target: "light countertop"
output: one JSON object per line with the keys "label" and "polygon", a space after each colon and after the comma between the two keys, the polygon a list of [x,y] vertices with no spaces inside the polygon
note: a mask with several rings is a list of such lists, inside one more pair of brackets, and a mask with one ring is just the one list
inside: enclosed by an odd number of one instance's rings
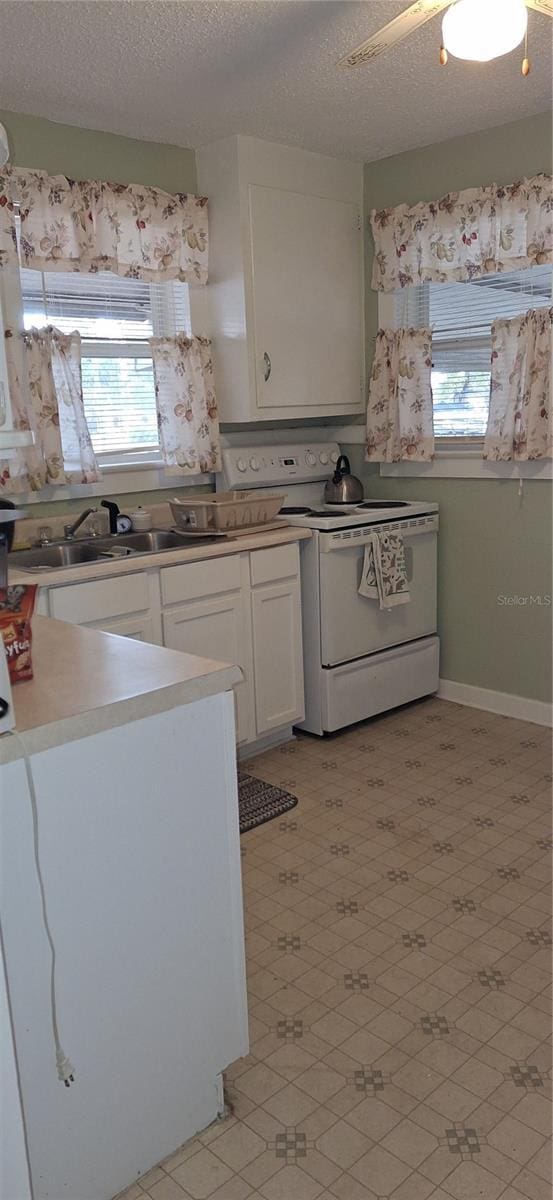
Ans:
{"label": "light countertop", "polygon": [[308,529],[283,525],[283,529],[276,529],[244,535],[231,539],[216,538],[211,543],[196,544],[193,540],[184,542],[182,547],[146,555],[132,555],[126,558],[114,560],[110,559],[63,568],[29,572],[17,568],[17,552],[9,556],[9,585],[34,583],[41,587],[63,586],[95,579],[132,573],[137,571],[163,567],[260,549],[308,539],[312,536]]}
{"label": "light countertop", "polygon": [[[34,679],[16,684],[12,689],[17,731],[22,734],[26,749],[30,754],[228,690],[242,678],[239,667],[36,615],[33,620],[32,654]],[[18,738],[6,733],[0,736],[0,764],[22,757],[22,747]]]}

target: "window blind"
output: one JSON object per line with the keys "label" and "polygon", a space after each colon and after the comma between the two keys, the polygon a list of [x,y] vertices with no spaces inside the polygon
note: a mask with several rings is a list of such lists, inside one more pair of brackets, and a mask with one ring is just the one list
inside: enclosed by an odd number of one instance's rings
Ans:
{"label": "window blind", "polygon": [[21,278],[25,328],[53,324],[63,332],[79,330],[82,340],[82,373],[84,406],[96,455],[131,461],[138,451],[143,461],[146,451],[156,452],[159,447],[152,361],[147,339],[153,336],[171,336],[179,332],[190,333],[189,290],[184,283],[149,284],[142,281],[120,278],[108,272],[94,274],[54,272],[49,274],[21,268]]}
{"label": "window blind", "polygon": [[523,271],[487,276],[469,283],[428,284],[396,292],[395,314],[397,326],[430,326],[433,331],[433,357],[432,384],[434,408],[434,427],[436,436],[482,437],[486,430],[489,400],[491,339],[491,326],[494,320],[513,317],[533,308],[549,305],[552,301],[552,274],[549,266],[536,266]]}

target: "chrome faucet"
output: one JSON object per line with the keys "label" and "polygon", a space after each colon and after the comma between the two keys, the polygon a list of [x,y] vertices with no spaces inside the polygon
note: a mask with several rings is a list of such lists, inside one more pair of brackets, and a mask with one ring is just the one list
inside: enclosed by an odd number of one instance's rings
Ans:
{"label": "chrome faucet", "polygon": [[64,525],[64,536],[66,540],[71,540],[74,536],[76,532],[87,518],[89,516],[98,511],[96,507],[92,507],[84,510],[73,523]]}

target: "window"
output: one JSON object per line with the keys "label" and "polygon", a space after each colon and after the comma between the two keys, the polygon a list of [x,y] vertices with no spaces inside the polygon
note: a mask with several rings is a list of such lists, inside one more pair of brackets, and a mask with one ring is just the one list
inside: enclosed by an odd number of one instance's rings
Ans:
{"label": "window", "polygon": [[79,331],[82,339],[82,375],[85,412],[95,452],[103,465],[159,461],[159,447],[152,361],[148,341],[151,336],[172,335],[179,331],[190,332],[188,285],[181,283],[150,284],[136,280],[120,278],[109,272],[94,274],[56,272],[44,273],[34,270],[20,269],[25,329],[52,323],[63,332]]}
{"label": "window", "polygon": [[427,284],[395,292],[395,326],[431,326],[433,331],[433,356],[432,385],[435,436],[439,438],[483,439],[487,424],[490,380],[491,328],[493,320],[516,316],[531,308],[549,305],[552,301],[552,274],[549,266],[536,266],[523,271],[486,276],[470,283]]}

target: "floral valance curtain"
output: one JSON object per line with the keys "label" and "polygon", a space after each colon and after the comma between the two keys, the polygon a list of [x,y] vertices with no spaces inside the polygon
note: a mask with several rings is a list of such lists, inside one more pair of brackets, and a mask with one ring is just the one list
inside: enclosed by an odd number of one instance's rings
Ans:
{"label": "floral valance curtain", "polygon": [[40,330],[34,329],[24,334],[15,334],[9,328],[5,332],[6,361],[15,429],[22,431],[33,431],[35,438],[34,445],[20,448],[0,463],[0,488],[7,494],[41,490],[45,487],[67,484],[90,484],[101,478],[85,418],[82,394],[80,335],[76,332],[65,335],[51,326]]}
{"label": "floral valance curtain", "polygon": [[430,329],[406,329],[390,330],[380,329],[377,333],[374,358],[370,380],[367,416],[366,460],[383,462],[412,461],[427,461],[434,457],[434,445],[431,373],[432,334]]}
{"label": "floral valance curtain", "polygon": [[183,193],[172,195],[153,187],[93,181],[74,181],[62,176],[51,177],[43,171],[17,168],[8,165],[0,171],[0,267],[17,264],[16,213],[20,219],[20,257],[22,266],[44,271],[52,270],[90,272],[109,270],[120,276],[158,282],[175,279],[185,282],[206,284],[208,269],[207,199]]}
{"label": "floral valance curtain", "polygon": [[218,412],[215,395],[210,340],[205,338],[180,336],[174,337],[154,338],[150,340],[154,370],[157,411],[160,442],[167,473],[176,476],[198,475],[221,470]]}
{"label": "floral valance curtain", "polygon": [[491,382],[489,418],[484,447],[484,458],[495,461],[510,460],[524,461],[553,457],[553,443],[550,376],[551,343],[553,308],[540,308],[511,319],[497,320],[492,326]]}
{"label": "floral valance curtain", "polygon": [[553,261],[553,199],[551,175],[539,174],[508,186],[491,185],[449,194],[434,202],[399,206],[371,212],[371,224],[375,248],[372,285],[375,290],[391,291],[428,282],[468,281],[492,273],[520,270]]}

